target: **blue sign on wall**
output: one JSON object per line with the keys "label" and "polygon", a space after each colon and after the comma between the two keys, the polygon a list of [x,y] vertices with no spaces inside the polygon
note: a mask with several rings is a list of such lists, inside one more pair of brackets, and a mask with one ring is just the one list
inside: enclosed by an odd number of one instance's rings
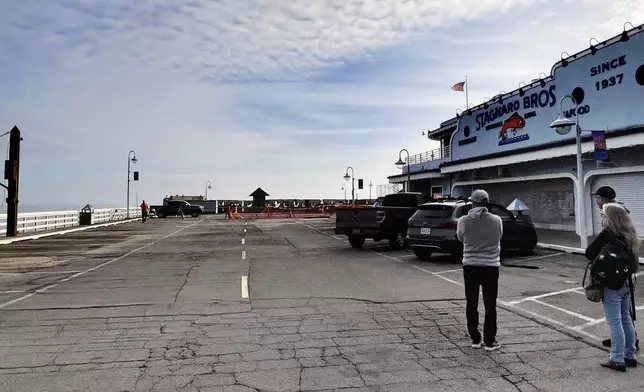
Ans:
{"label": "blue sign on wall", "polygon": [[569,59],[566,68],[560,65],[555,68],[551,80],[534,84],[508,96],[487,103],[487,107],[479,106],[468,115],[464,114],[459,118],[457,130],[452,139],[451,156],[452,161],[505,151],[547,144],[576,137],[570,128],[554,130],[549,125],[559,114],[559,99],[566,94],[572,94],[578,102],[577,110],[571,100],[564,101],[564,114],[569,117],[579,116],[581,129],[605,129],[609,132],[631,127],[644,125],[644,30],[631,36],[628,42],[619,41],[598,49],[595,55],[589,53],[578,59]]}

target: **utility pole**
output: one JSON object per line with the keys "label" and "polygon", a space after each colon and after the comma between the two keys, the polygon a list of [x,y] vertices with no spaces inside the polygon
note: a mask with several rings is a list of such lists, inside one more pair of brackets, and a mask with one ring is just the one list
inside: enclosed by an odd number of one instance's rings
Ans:
{"label": "utility pole", "polygon": [[372,188],[373,186],[372,181],[370,181],[369,186],[369,201],[373,200],[372,199]]}
{"label": "utility pole", "polygon": [[7,190],[7,216],[6,237],[17,237],[18,208],[19,180],[20,145],[21,138],[19,129],[15,126],[10,130],[9,153],[8,159],[5,162],[5,177],[8,181]]}

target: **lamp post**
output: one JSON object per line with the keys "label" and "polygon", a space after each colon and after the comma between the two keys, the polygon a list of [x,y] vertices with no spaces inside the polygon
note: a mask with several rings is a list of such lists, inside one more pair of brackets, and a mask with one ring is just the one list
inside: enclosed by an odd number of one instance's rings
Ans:
{"label": "lamp post", "polygon": [[344,191],[344,200],[346,204],[347,198],[346,189],[345,185],[342,185],[341,190]]}
{"label": "lamp post", "polygon": [[134,150],[130,150],[128,153],[128,169],[127,190],[127,194],[126,213],[126,217],[129,218],[129,214],[130,212],[129,208],[130,202],[130,183],[131,163],[136,163],[137,161],[136,154]]}
{"label": "lamp post", "polygon": [[[584,177],[583,170],[582,150],[581,137],[582,131],[579,125],[579,121],[578,104],[572,95],[568,94],[563,96],[560,101],[560,112],[558,116],[550,125],[550,127],[556,129],[558,133],[563,135],[569,132],[571,127],[575,126],[576,144],[577,185],[577,208],[576,212],[578,216],[580,242],[581,248],[585,249],[588,245],[586,231],[586,212],[585,214],[586,204],[585,189],[583,181]],[[568,98],[575,104],[575,120],[565,117],[563,110],[563,101]]]}
{"label": "lamp post", "polygon": [[405,187],[405,191],[408,192],[410,191],[410,169],[409,165],[410,161],[410,155],[407,149],[401,149],[399,153],[399,158],[397,162],[395,163],[398,168],[402,170],[404,168],[405,164],[405,163],[402,159],[402,154],[404,151],[407,155],[407,159],[406,163],[407,167],[407,186]]}
{"label": "lamp post", "polygon": [[372,188],[373,186],[372,181],[370,181],[369,186],[369,199],[370,203],[372,199]]}
{"label": "lamp post", "polygon": [[[354,169],[350,166],[346,168],[345,175],[344,177],[345,181],[349,181],[349,179],[351,179],[352,189],[351,196],[352,194],[352,204],[355,205],[355,188]],[[351,175],[349,175],[349,168],[351,171]]]}
{"label": "lamp post", "polygon": [[211,182],[209,181],[206,182],[205,197],[206,202],[208,199],[208,189],[212,189]]}

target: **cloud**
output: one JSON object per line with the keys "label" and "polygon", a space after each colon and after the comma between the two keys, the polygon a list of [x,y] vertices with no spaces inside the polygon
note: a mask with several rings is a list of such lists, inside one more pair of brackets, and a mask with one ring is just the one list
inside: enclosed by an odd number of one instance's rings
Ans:
{"label": "cloud", "polygon": [[356,168],[356,176],[380,185],[397,170],[393,164],[401,147],[417,154],[437,147],[421,135],[421,131],[436,127],[465,105],[464,95],[448,88],[468,75],[470,102],[478,103],[502,90],[508,91],[548,70],[564,50],[571,53],[586,47],[592,35],[601,40],[620,32],[624,20],[644,20],[644,5],[639,1],[619,0],[607,4],[600,0],[559,1],[531,0],[448,1],[432,0],[323,0],[307,2],[268,0],[46,0],[24,0],[0,5],[0,129],[18,124],[24,131],[21,200],[34,204],[45,200],[63,203],[124,204],[126,152],[136,149],[141,180],[133,190],[152,202],[169,193],[202,193],[206,181],[214,182],[211,194],[225,198],[244,197],[260,184],[274,197],[339,197],[346,165]]}

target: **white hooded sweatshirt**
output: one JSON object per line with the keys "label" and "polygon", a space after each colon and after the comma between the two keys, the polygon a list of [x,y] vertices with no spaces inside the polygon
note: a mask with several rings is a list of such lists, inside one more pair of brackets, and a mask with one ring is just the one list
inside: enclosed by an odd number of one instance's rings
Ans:
{"label": "white hooded sweatshirt", "polygon": [[500,243],[503,233],[503,225],[500,217],[491,213],[484,207],[474,207],[464,216],[459,218],[457,228],[457,236],[459,241],[463,242],[463,265],[470,265],[496,267],[500,267]]}

